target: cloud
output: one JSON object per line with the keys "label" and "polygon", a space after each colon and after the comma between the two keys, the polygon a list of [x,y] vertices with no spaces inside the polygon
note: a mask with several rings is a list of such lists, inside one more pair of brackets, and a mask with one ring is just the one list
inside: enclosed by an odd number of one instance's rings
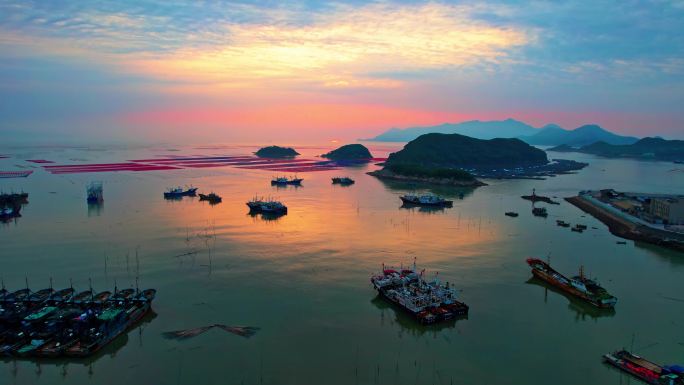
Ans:
{"label": "cloud", "polygon": [[[491,25],[472,16],[479,8],[472,6],[455,6],[437,3],[398,6],[387,3],[372,3],[361,7],[337,4],[334,8],[308,12],[304,21],[300,13],[281,9],[264,9],[260,19],[248,17],[246,23],[232,13],[232,19],[211,19],[208,24],[192,32],[190,26],[168,16],[119,12],[111,13],[88,11],[69,17],[34,17],[29,22],[34,35],[5,34],[1,42],[31,44],[33,50],[73,54],[77,52],[94,60],[114,61],[124,71],[139,73],[158,79],[239,87],[260,82],[282,82],[325,87],[397,87],[403,80],[386,77],[378,78],[377,73],[416,72],[438,69],[458,69],[462,67],[499,65],[509,60],[509,51],[534,41],[533,33],[524,29]],[[255,14],[253,6],[237,7],[249,15]]]}

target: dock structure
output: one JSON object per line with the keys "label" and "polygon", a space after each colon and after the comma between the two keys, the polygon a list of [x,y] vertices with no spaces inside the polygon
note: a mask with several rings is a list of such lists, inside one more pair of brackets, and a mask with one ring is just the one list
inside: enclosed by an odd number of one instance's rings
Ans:
{"label": "dock structure", "polygon": [[[589,214],[608,226],[610,232],[614,235],[631,240],[654,244],[677,250],[684,251],[684,233],[670,230],[664,225],[650,222],[630,212],[629,210],[625,211],[620,205],[616,206],[610,204],[602,201],[597,198],[589,191],[583,191],[578,195],[573,197],[565,198],[565,200]],[[639,194],[643,197],[647,194]]]}

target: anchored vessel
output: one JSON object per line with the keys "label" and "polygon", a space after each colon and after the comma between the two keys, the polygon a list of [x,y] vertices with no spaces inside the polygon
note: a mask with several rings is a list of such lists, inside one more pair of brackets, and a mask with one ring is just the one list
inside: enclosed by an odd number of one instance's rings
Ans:
{"label": "anchored vessel", "polygon": [[605,362],[638,378],[650,384],[657,385],[680,385],[684,384],[684,366],[678,365],[672,365],[660,366],[641,357],[624,350],[620,350],[615,352],[607,354],[603,356]]}
{"label": "anchored vessel", "polygon": [[400,198],[404,204],[412,205],[427,206],[452,207],[453,201],[449,200],[445,200],[444,198],[434,195],[423,195],[421,196],[408,194],[403,196],[400,196]]}
{"label": "anchored vessel", "polygon": [[183,188],[179,187],[174,187],[176,188],[169,188],[168,191],[164,192],[164,198],[170,199],[183,197],[184,196],[195,196],[198,188],[192,187],[189,188],[185,190]]}
{"label": "anchored vessel", "polygon": [[292,177],[293,178],[281,177],[276,177],[271,180],[271,185],[300,185],[303,180],[302,178]]}
{"label": "anchored vessel", "polygon": [[279,201],[269,200],[265,201],[261,199],[255,198],[246,203],[249,208],[251,213],[258,213],[276,215],[282,215],[287,214],[287,207]]}
{"label": "anchored vessel", "polygon": [[332,181],[333,184],[348,185],[354,184],[355,182],[354,180],[348,177],[334,177],[333,176]]}
{"label": "anchored vessel", "polygon": [[528,258],[526,261],[532,269],[532,274],[542,280],[562,290],[567,293],[579,298],[600,308],[613,308],[617,302],[617,298],[611,295],[595,281],[585,277],[584,272],[581,266],[579,275],[571,278],[567,278],[552,268],[548,263],[536,258]]}
{"label": "anchored vessel", "polygon": [[139,321],[149,312],[156,293],[155,288],[139,291],[135,289],[115,290],[113,294],[107,291],[95,295],[92,290],[76,293],[72,287],[60,290],[45,289],[34,292],[27,288],[10,293],[3,288],[0,292],[0,355],[46,357],[69,356],[81,357],[91,355],[106,345]]}
{"label": "anchored vessel", "polygon": [[548,215],[546,208],[540,207],[536,207],[534,208],[533,208],[532,212],[534,216],[543,217],[547,217]]}
{"label": "anchored vessel", "polygon": [[99,203],[103,202],[103,186],[101,182],[91,182],[87,187],[87,203]]}
{"label": "anchored vessel", "polygon": [[200,200],[206,200],[213,204],[222,202],[222,198],[213,192],[209,194],[199,194]]}
{"label": "anchored vessel", "polygon": [[381,273],[371,277],[371,283],[380,295],[415,317],[421,324],[430,324],[440,321],[450,320],[458,316],[464,316],[468,314],[469,307],[464,303],[457,301],[455,290],[448,282],[444,285],[437,279],[429,283],[423,279],[424,270],[417,272],[415,260],[412,269],[402,268],[398,270],[387,268],[383,265]]}
{"label": "anchored vessel", "polygon": [[506,212],[505,215],[511,217],[517,217],[520,215],[516,212]]}

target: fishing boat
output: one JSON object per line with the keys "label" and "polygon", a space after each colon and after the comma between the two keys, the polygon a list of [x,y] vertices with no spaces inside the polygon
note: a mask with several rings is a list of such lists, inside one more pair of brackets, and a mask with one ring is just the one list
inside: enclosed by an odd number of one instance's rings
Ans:
{"label": "fishing boat", "polygon": [[419,195],[415,195],[408,194],[406,195],[400,196],[400,198],[404,204],[410,205],[427,206],[452,207],[454,201],[444,199],[444,198],[431,194],[418,196]]}
{"label": "fishing boat", "polygon": [[379,295],[414,317],[419,322],[423,324],[430,324],[441,321],[451,320],[458,316],[464,316],[468,314],[469,307],[464,303],[456,300],[456,291],[448,282],[444,285],[436,278],[430,282],[426,281],[423,277],[425,270],[418,272],[415,259],[412,268],[403,268],[398,269],[388,268],[383,264],[381,273],[372,276],[370,280],[374,288],[378,291]]}
{"label": "fishing boat", "polygon": [[151,303],[146,301],[137,301],[123,307],[116,307],[106,308],[95,317],[92,327],[77,340],[74,344],[64,351],[65,356],[78,357],[83,357],[91,355],[98,351],[139,321],[148,313],[151,307]]}
{"label": "fishing boat", "polygon": [[31,293],[31,294],[26,300],[26,301],[36,303],[41,303],[45,301],[54,293],[54,289],[50,287],[51,288],[42,289],[36,292]]}
{"label": "fishing boat", "polygon": [[5,292],[2,298],[3,303],[4,302],[18,302],[22,301],[28,297],[31,293],[30,289],[26,288],[11,292],[9,292],[5,290]]}
{"label": "fishing boat", "polygon": [[623,349],[612,353],[605,354],[603,358],[605,362],[640,379],[648,384],[657,385],[680,385],[684,384],[684,366],[680,365],[669,365],[661,366]]}
{"label": "fishing boat", "polygon": [[109,299],[112,295],[113,294],[109,291],[102,291],[95,295],[93,299],[92,300],[93,303],[98,304],[102,304]]}
{"label": "fishing boat", "polygon": [[101,182],[91,182],[87,187],[87,202],[91,204],[97,204],[103,202],[103,186]]}
{"label": "fishing boat", "polygon": [[13,218],[16,218],[21,216],[20,211],[21,207],[22,206],[18,205],[16,206],[11,208],[7,207],[3,208],[0,208],[0,220],[3,221],[7,221]]}
{"label": "fishing boat", "polygon": [[572,226],[571,231],[581,233],[585,230],[577,225],[573,227]]}
{"label": "fishing boat", "polygon": [[566,222],[562,220],[556,220],[556,222],[557,226],[564,227],[570,227],[570,223]]}
{"label": "fishing boat", "polygon": [[585,277],[583,267],[580,267],[579,275],[569,278],[564,276],[552,268],[548,263],[536,258],[528,258],[526,261],[532,269],[532,274],[536,277],[556,287],[569,294],[579,298],[599,308],[613,308],[617,302],[617,298],[609,294],[607,290],[600,286],[598,282]]}
{"label": "fishing boat", "polygon": [[516,212],[506,212],[505,215],[511,217],[517,217],[520,215]]}
{"label": "fishing boat", "polygon": [[94,297],[93,291],[89,289],[78,293],[78,294],[73,295],[70,300],[72,302],[76,304],[80,304],[93,299]]}
{"label": "fishing boat", "polygon": [[33,173],[33,171],[32,170],[29,170],[25,171],[0,171],[0,178],[16,178],[27,177]]}
{"label": "fishing boat", "polygon": [[332,180],[332,184],[349,185],[353,184],[356,182],[354,180],[348,177],[333,177]]}
{"label": "fishing boat", "polygon": [[165,192],[164,193],[164,198],[171,199],[176,198],[180,198],[184,196],[195,196],[198,189],[199,188],[191,187],[184,190],[182,187],[176,187],[174,188],[170,188]]}
{"label": "fishing boat", "polygon": [[199,196],[200,200],[205,200],[213,204],[222,202],[222,198],[213,192],[209,194],[201,194],[200,192]]}
{"label": "fishing boat", "polygon": [[49,300],[52,302],[64,302],[68,301],[74,296],[75,292],[75,290],[71,287],[63,289],[54,292],[54,293],[50,295]]}
{"label": "fishing boat", "polygon": [[278,215],[282,215],[287,214],[288,209],[285,205],[278,201],[268,201],[261,205],[260,212],[264,214]]}
{"label": "fishing boat", "polygon": [[532,212],[534,216],[543,217],[545,217],[544,218],[548,216],[548,212],[547,212],[546,208],[542,207],[537,207],[533,208]]}
{"label": "fishing boat", "polygon": [[130,288],[126,289],[120,290],[115,289],[115,291],[114,295],[110,296],[107,301],[118,302],[122,302],[130,300],[135,294],[137,290]]}
{"label": "fishing boat", "polygon": [[[0,354],[22,357],[55,357],[63,355],[81,357],[93,354],[141,320],[149,311],[156,294],[156,289],[139,290],[135,289],[114,290],[114,294],[106,291],[93,296],[92,289],[75,294],[73,287],[56,291],[48,288],[34,293],[25,288],[12,294],[3,289],[0,293],[5,299],[0,305]],[[10,296],[21,301],[5,301]],[[34,302],[43,298],[43,302]]]}
{"label": "fishing boat", "polygon": [[271,180],[271,185],[300,185],[303,180],[303,178],[297,178],[296,176],[291,178],[283,177],[276,177]]}
{"label": "fishing boat", "polygon": [[278,214],[287,214],[287,207],[279,201],[271,200],[265,200],[255,198],[246,203],[250,209],[250,213]]}

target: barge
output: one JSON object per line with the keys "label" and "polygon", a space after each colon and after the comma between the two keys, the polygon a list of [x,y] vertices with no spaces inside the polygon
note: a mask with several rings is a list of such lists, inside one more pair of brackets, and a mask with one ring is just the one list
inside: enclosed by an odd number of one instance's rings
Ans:
{"label": "barge", "polygon": [[684,366],[678,365],[671,365],[661,366],[623,349],[603,356],[604,362],[609,364],[640,379],[648,384],[657,385],[684,385]]}
{"label": "barge", "polygon": [[536,258],[529,258],[525,261],[532,269],[532,274],[536,277],[554,286],[567,293],[583,300],[599,308],[613,308],[617,302],[617,298],[608,293],[608,291],[599,285],[596,281],[585,277],[582,266],[578,276],[568,278],[553,269],[548,263]]}

